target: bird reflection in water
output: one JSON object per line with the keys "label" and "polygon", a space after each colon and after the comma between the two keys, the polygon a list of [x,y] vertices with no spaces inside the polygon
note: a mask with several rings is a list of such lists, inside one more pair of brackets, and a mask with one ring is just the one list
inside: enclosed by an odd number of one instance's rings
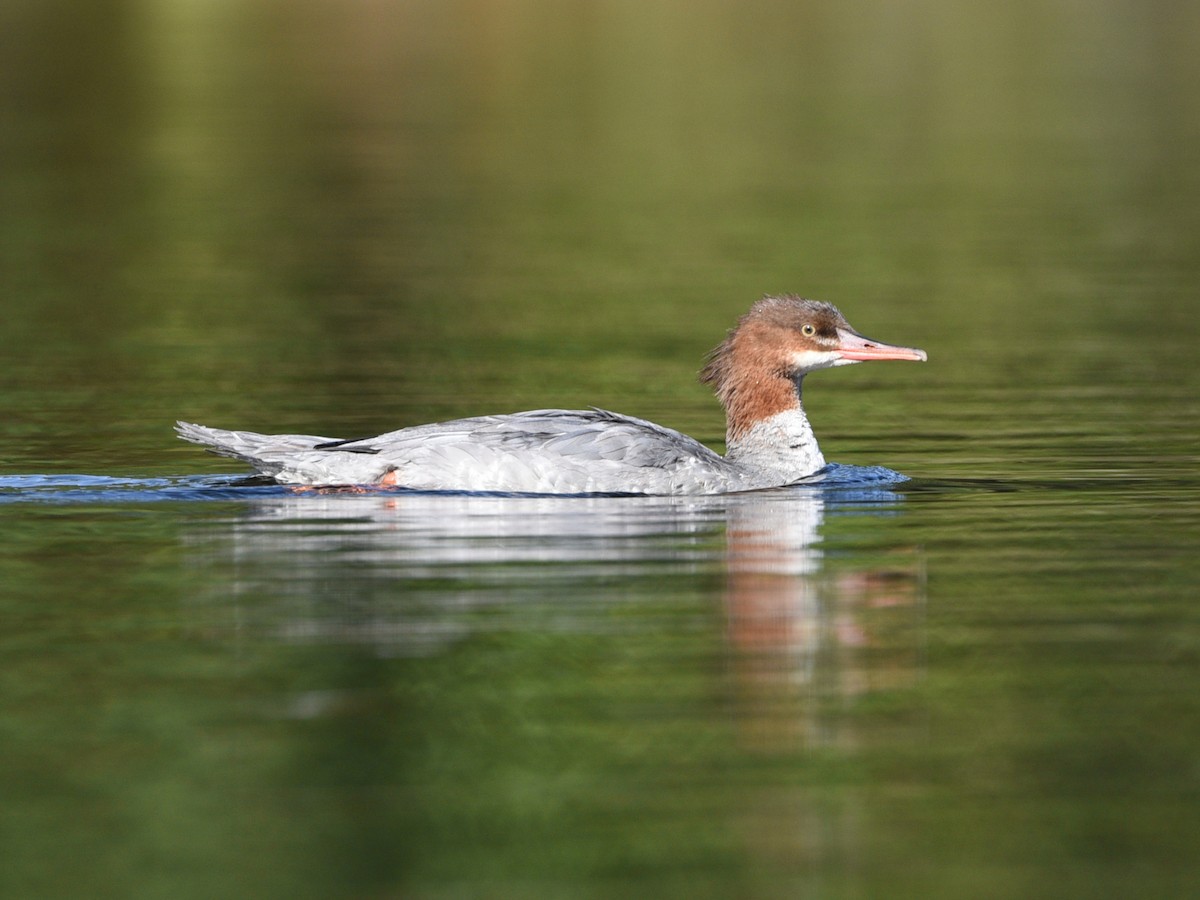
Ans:
{"label": "bird reflection in water", "polygon": [[[781,750],[799,745],[837,745],[853,740],[842,713],[854,699],[877,691],[911,685],[918,676],[921,663],[922,580],[918,554],[910,549],[892,550],[868,567],[827,566],[819,534],[828,508],[821,492],[794,492],[785,502],[763,502],[731,508],[727,534],[727,579],[725,601],[736,686],[738,718],[742,739],[765,750]],[[835,515],[848,511],[833,505]]]}
{"label": "bird reflection in water", "polygon": [[893,512],[900,496],[883,487],[856,493],[805,487],[711,497],[580,497],[453,495],[382,490],[368,495],[341,492],[262,495],[228,523],[235,569],[234,594],[275,597],[268,609],[256,608],[261,627],[283,641],[368,645],[384,656],[429,655],[487,628],[599,632],[631,625],[608,614],[612,603],[654,603],[654,585],[678,584],[680,578],[724,573],[723,600],[734,713],[743,740],[766,749],[803,745],[836,745],[849,739],[840,711],[857,696],[913,683],[920,665],[921,583],[918,554],[903,549],[876,556],[868,567],[848,555],[829,566],[823,530],[878,519],[874,512]]}

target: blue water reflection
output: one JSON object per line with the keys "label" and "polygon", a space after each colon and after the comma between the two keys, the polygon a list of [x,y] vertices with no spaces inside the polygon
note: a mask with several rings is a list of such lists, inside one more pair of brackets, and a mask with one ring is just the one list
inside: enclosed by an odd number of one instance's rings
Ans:
{"label": "blue water reflection", "polygon": [[[256,500],[268,496],[303,497],[330,496],[316,491],[298,490],[259,479],[233,475],[187,476],[141,478],[77,474],[14,474],[0,477],[0,503],[26,502],[81,503],[238,500]],[[906,476],[880,466],[865,467],[831,464],[803,485],[782,489],[786,491],[818,490],[836,494],[841,502],[895,502],[899,497],[890,488],[908,480]],[[377,493],[382,495],[491,497],[538,496],[483,492],[422,492],[388,488]],[[572,496],[558,499],[577,500],[583,497]]]}

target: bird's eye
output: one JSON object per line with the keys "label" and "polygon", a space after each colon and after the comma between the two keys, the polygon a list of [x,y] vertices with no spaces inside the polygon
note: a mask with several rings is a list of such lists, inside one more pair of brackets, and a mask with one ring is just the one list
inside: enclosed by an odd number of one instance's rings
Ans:
{"label": "bird's eye", "polygon": [[816,331],[815,326],[811,324],[804,324],[801,328],[801,333],[806,336],[811,337],[815,335]]}

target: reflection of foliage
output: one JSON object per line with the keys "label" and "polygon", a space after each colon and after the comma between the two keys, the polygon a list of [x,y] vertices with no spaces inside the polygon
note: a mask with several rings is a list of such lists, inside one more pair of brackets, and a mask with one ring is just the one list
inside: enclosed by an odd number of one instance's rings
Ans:
{"label": "reflection of foliage", "polygon": [[[1079,262],[1102,258],[1110,268],[1155,259],[1194,266],[1182,243],[1195,231],[1195,203],[1153,185],[1190,184],[1191,156],[1173,104],[1195,94],[1194,58],[1164,39],[1147,61],[1099,9],[1089,17],[1088,43],[1108,88],[1098,104],[1077,67],[1091,64],[1053,51],[1063,23],[1046,16],[1036,42],[1024,30],[992,27],[988,13],[888,17],[875,28],[848,11],[771,3],[749,18],[706,3],[656,9],[516,6],[503,17],[466,15],[456,4],[394,4],[381,7],[161,5],[135,11],[103,2],[66,17],[54,4],[26,4],[4,14],[15,52],[0,59],[7,97],[0,190],[6,287],[4,341],[34,372],[32,390],[56,392],[58,417],[105,438],[161,447],[160,425],[182,412],[258,424],[269,405],[272,430],[369,430],[495,408],[600,403],[718,437],[718,410],[689,376],[735,315],[763,291],[798,290],[838,301],[864,329],[934,345],[952,339],[965,352],[933,357],[971,381],[1006,377],[1005,354],[1037,350],[992,339],[1014,322],[1035,322],[1048,338],[1082,329],[1126,329],[1184,309],[1158,294],[1114,306]],[[813,417],[841,428],[854,422],[814,390]],[[903,411],[905,374],[880,401]],[[1176,27],[1167,14],[1141,23],[1156,35]]]}

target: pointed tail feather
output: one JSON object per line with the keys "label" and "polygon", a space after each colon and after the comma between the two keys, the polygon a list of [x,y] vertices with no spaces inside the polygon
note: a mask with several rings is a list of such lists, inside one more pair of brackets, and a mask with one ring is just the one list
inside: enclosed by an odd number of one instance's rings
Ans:
{"label": "pointed tail feather", "polygon": [[176,433],[181,439],[204,446],[211,452],[225,456],[242,459],[249,462],[255,462],[257,456],[255,451],[261,449],[267,437],[250,432],[240,432],[213,428],[196,424],[178,421],[175,426]]}
{"label": "pointed tail feather", "polygon": [[327,437],[306,435],[268,435],[251,432],[220,429],[180,421],[174,426],[177,434],[181,439],[203,446],[212,453],[242,460],[264,474],[275,475],[285,467],[287,459],[299,452],[310,450],[317,444],[333,440]]}

